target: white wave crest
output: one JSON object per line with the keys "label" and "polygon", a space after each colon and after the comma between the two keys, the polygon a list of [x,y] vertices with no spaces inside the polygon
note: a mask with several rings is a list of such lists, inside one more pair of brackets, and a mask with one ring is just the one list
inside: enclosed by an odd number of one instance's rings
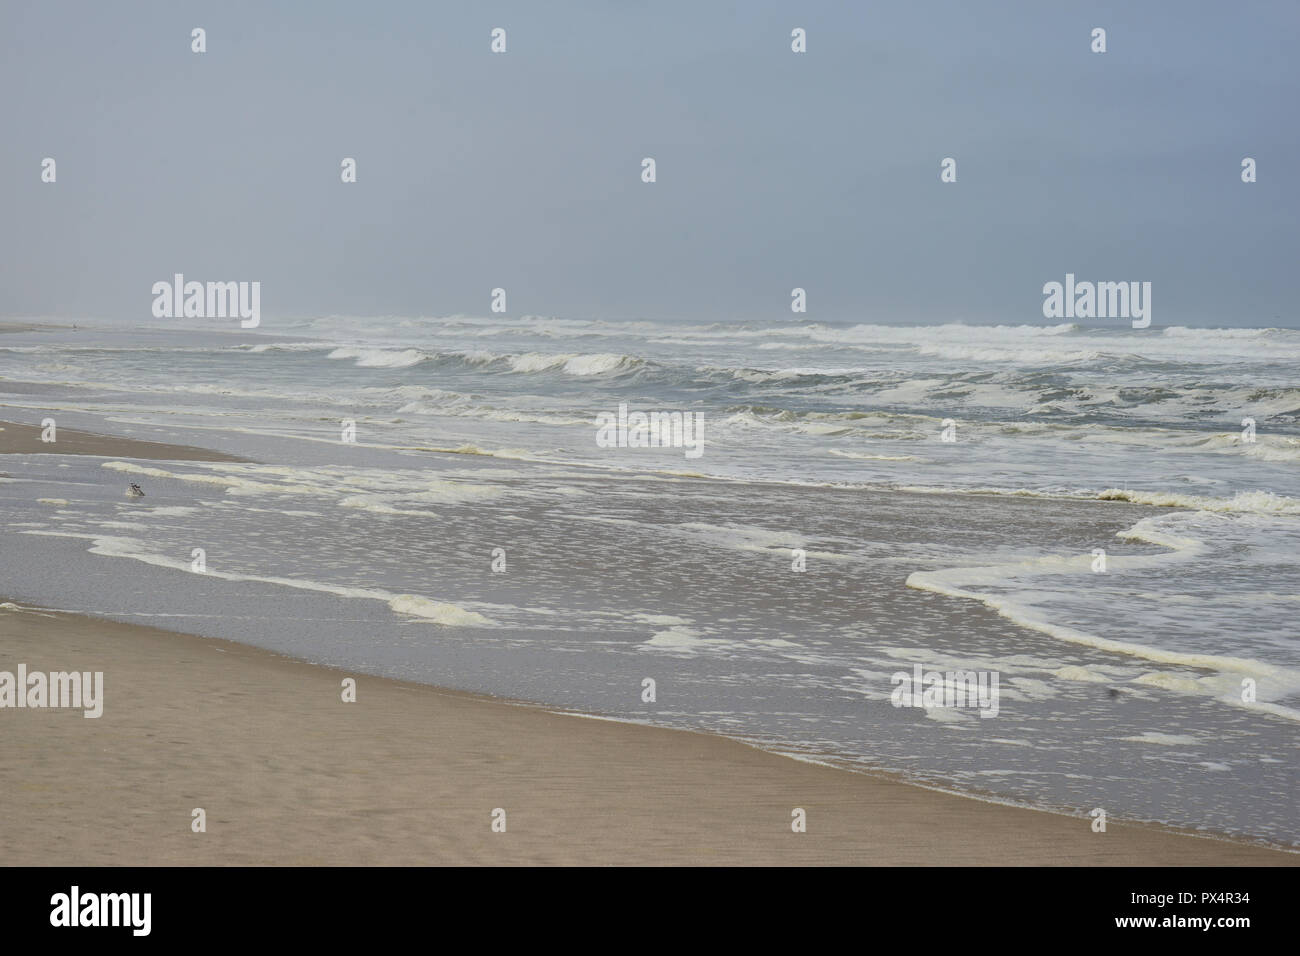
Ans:
{"label": "white wave crest", "polygon": [[344,347],[335,349],[328,354],[327,358],[337,360],[354,358],[357,367],[391,368],[406,368],[426,360],[430,355],[417,349],[406,349],[396,350],[373,348]]}
{"label": "white wave crest", "polygon": [[511,356],[508,361],[512,371],[522,373],[533,373],[558,370],[565,374],[581,377],[601,375],[616,371],[624,371],[641,366],[644,360],[629,355],[612,353],[578,354],[569,353],[561,354],[526,353],[521,355]]}

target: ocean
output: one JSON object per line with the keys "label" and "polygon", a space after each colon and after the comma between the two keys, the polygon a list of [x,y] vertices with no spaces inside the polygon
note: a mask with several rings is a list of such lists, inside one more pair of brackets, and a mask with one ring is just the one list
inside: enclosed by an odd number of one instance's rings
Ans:
{"label": "ocean", "polygon": [[[1277,846],[1300,847],[1296,746],[1300,717],[1300,377],[1300,330],[840,324],[789,321],[697,324],[498,317],[270,319],[257,331],[194,320],[146,329],[95,325],[0,335],[0,419],[209,447],[257,462],[179,462],[30,454],[0,458],[0,593],[8,599],[231,639],[349,670],[480,692],[599,717],[716,732],[797,757],[980,797],[1079,815],[1163,823]],[[997,714],[960,706],[899,706],[899,675],[920,672],[996,674]],[[598,442],[598,421],[681,412],[698,442]]]}

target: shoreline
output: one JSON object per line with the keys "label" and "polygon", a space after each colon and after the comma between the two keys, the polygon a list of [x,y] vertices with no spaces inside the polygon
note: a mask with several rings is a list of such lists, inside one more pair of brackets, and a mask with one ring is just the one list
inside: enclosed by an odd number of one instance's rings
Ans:
{"label": "shoreline", "polygon": [[[0,854],[11,863],[224,865],[248,864],[843,865],[1300,865],[1300,853],[1152,824],[1111,822],[1105,835],[1091,832],[1091,819],[916,783],[886,773],[839,768],[807,755],[784,755],[723,735],[560,711],[542,705],[349,672],[235,642],[47,609],[0,607],[0,669],[105,671],[105,716],[84,720],[78,711],[0,709],[0,820]],[[56,445],[41,444],[39,427],[0,421],[0,454],[81,454],[161,460],[244,461],[210,450],[61,429]],[[357,704],[342,703],[339,684],[347,676],[358,682]],[[192,808],[206,808],[208,833],[190,833]],[[490,815],[498,806],[507,810],[507,833],[492,833]],[[790,831],[794,807],[808,811],[807,833]]]}
{"label": "shoreline", "polygon": [[71,326],[32,322],[19,322],[8,320],[0,320],[0,334],[52,331],[58,331]]}
{"label": "shoreline", "polygon": [[[78,710],[1,709],[0,792],[5,795],[0,854],[10,864],[60,865],[393,864],[692,865],[1300,865],[1299,853],[1143,825],[1111,822],[1104,834],[1092,833],[1090,819],[1002,804],[784,756],[724,736],[560,713],[537,705],[333,669],[238,643],[37,608],[0,607],[0,669],[104,671],[103,716],[86,720]],[[198,806],[206,812],[207,832],[191,833],[191,812]],[[356,680],[356,703],[344,703],[340,687],[347,676]],[[807,833],[791,832],[795,807],[807,811]],[[492,832],[492,813],[506,809],[507,831]]]}

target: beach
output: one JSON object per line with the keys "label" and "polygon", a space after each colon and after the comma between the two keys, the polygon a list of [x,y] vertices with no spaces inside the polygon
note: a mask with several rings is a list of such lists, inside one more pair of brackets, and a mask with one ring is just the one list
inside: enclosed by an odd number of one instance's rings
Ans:
{"label": "beach", "polygon": [[[866,371],[760,370],[746,334],[714,346],[715,371],[639,357],[659,328],[554,324],[550,336],[621,336],[610,353],[540,353],[540,331],[501,320],[438,320],[447,341],[489,338],[500,353],[421,350],[398,328],[371,346],[320,338],[102,329],[14,331],[0,347],[0,598],[0,670],[104,672],[104,716],[57,710],[1,709],[9,859],[125,863],[459,862],[624,865],[713,863],[1159,865],[1295,862],[1294,732],[1300,680],[1283,622],[1294,505],[1289,486],[1290,438],[1270,434],[1256,446],[1112,417],[1106,425],[963,419],[948,443],[939,409],[877,410],[855,396]],[[659,390],[670,409],[695,376],[708,380],[700,458],[673,448],[600,447],[592,441],[594,416],[647,407],[632,390]],[[978,365],[1005,354],[1031,368],[973,388],[978,401],[1043,400],[1039,353],[1018,356],[1006,330],[960,329]],[[822,350],[828,329],[756,328],[758,340]],[[836,331],[828,363],[866,336],[924,344],[921,331]],[[992,699],[923,698],[925,682],[952,689],[965,673]],[[1063,356],[1103,346],[1092,333],[1059,330],[1050,337]],[[1186,349],[1177,338],[1115,345],[1160,354]],[[1241,376],[1273,345],[1244,342]],[[1258,483],[1228,495],[1227,476],[1250,473]],[[41,421],[57,418],[57,443],[41,442]],[[193,809],[207,812],[207,833],[190,832]],[[966,371],[927,389],[963,390]],[[1158,477],[1185,467],[1202,485]],[[356,703],[341,700],[343,679],[357,680]],[[790,830],[795,808],[806,811],[806,833]],[[1075,485],[1052,477],[1067,460]]]}
{"label": "beach", "polygon": [[[1295,865],[1297,854],[1112,822],[1103,833],[1092,832],[1091,820],[971,799],[764,752],[725,737],[571,715],[516,702],[318,666],[241,644],[4,602],[0,609],[0,670],[103,672],[103,715],[90,719],[73,709],[4,709],[0,744],[0,858],[17,865],[1069,865]],[[82,433],[59,438],[59,453],[151,452],[159,460],[192,460],[197,450]],[[8,424],[0,435],[0,454],[27,453],[31,430]],[[791,830],[795,808],[805,811],[806,832]],[[196,807],[205,812],[205,833],[191,829]],[[505,832],[493,831],[493,813],[505,810]],[[355,680],[355,700],[344,702],[344,680]]]}
{"label": "beach", "polygon": [[[4,710],[0,744],[0,859],[11,865],[1011,865],[1295,865],[1294,854],[1118,824],[1093,834],[1090,821],[968,799],[769,754],[722,737],[575,717],[515,703],[319,667],[237,644],[79,616],[0,608],[0,670],[24,661],[31,670],[104,671],[104,715],[90,720],[77,711]],[[791,832],[792,809],[806,810],[807,831]],[[356,703],[342,702],[341,683],[356,678]],[[193,809],[206,811],[206,833],[191,832]],[[492,832],[493,811],[506,812],[506,832]]]}
{"label": "beach", "polygon": [[[580,3],[569,16],[523,4],[229,4],[178,17],[173,10],[16,2],[0,11],[7,138],[0,286],[0,858],[14,885],[0,903],[6,933],[171,938],[273,935],[376,939],[427,903],[398,867],[909,867],[865,907],[874,938],[995,927],[1008,939],[1276,930],[1284,868],[1300,865],[1300,322],[1293,285],[1299,203],[1285,160],[1296,152],[1298,5],[1057,10],[1055,4],[681,4]],[[347,914],[315,919],[323,899]]]}

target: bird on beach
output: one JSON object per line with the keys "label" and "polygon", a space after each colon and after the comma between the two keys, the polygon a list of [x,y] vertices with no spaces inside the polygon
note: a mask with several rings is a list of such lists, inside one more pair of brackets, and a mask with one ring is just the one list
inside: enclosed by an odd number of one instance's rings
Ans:
{"label": "bird on beach", "polygon": [[132,482],[126,494],[131,497],[144,497],[145,494],[138,484]]}

